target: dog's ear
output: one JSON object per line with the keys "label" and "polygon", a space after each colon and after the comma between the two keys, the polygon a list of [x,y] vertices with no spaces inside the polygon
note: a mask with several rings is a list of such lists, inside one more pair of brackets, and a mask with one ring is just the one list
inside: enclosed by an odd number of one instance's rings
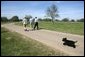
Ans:
{"label": "dog's ear", "polygon": [[67,40],[66,36],[65,39],[66,40]]}
{"label": "dog's ear", "polygon": [[62,39],[67,40],[66,36],[65,38]]}
{"label": "dog's ear", "polygon": [[66,39],[67,38],[63,38],[62,41],[65,41]]}

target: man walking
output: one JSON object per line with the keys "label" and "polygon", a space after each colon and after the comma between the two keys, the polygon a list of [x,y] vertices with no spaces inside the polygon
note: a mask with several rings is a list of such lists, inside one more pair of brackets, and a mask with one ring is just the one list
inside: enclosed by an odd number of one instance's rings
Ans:
{"label": "man walking", "polygon": [[39,29],[38,24],[38,20],[36,16],[34,22],[35,23],[34,26],[34,31],[37,26],[37,31]]}
{"label": "man walking", "polygon": [[30,27],[33,28],[34,26],[34,18],[30,18]]}
{"label": "man walking", "polygon": [[27,25],[27,21],[26,17],[24,17],[23,22],[24,30],[27,31],[27,27],[26,29]]}

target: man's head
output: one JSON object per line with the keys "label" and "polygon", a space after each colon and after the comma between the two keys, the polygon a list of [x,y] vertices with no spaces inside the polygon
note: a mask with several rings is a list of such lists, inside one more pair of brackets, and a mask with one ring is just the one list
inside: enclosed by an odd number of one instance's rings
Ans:
{"label": "man's head", "polygon": [[35,18],[37,18],[36,16]]}

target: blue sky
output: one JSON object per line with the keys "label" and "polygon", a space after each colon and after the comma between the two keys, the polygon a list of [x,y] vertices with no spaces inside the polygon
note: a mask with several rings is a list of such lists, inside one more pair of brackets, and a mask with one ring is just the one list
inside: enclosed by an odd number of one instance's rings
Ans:
{"label": "blue sky", "polygon": [[76,19],[84,18],[84,1],[1,1],[1,16],[6,16],[7,18],[11,18],[11,17],[16,15],[21,19],[25,17],[25,15],[32,15],[33,17],[37,16],[39,18],[44,18],[44,17],[46,14],[46,9],[54,3],[58,8],[58,13],[60,17],[56,18],[59,19],[67,18],[72,19],[73,19],[77,20]]}

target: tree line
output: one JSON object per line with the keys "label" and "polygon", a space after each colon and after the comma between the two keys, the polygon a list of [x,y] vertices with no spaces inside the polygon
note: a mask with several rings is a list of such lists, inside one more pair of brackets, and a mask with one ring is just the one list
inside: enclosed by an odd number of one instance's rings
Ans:
{"label": "tree line", "polygon": [[[62,22],[84,22],[84,18],[79,19],[75,20],[73,19],[69,20],[69,18],[63,18],[62,20],[56,19],[55,20],[55,21]],[[51,21],[53,19],[48,18],[42,19],[41,18],[38,20],[43,21]]]}
{"label": "tree line", "polygon": [[[18,18],[20,17],[16,16],[13,16],[13,17],[9,19],[6,17],[1,17],[1,21],[4,22],[8,21],[15,22],[21,21],[23,20]],[[73,19],[69,20],[69,18],[63,18],[62,20],[56,19],[55,20],[55,21],[59,21],[68,22],[77,22],[75,21],[80,22],[84,22],[84,18],[79,19],[75,20]],[[39,18],[39,21],[51,21],[53,19],[49,18],[46,18],[42,19],[44,18]],[[31,15],[27,15],[25,16],[28,21],[29,21],[30,17],[31,18],[33,17]]]}

